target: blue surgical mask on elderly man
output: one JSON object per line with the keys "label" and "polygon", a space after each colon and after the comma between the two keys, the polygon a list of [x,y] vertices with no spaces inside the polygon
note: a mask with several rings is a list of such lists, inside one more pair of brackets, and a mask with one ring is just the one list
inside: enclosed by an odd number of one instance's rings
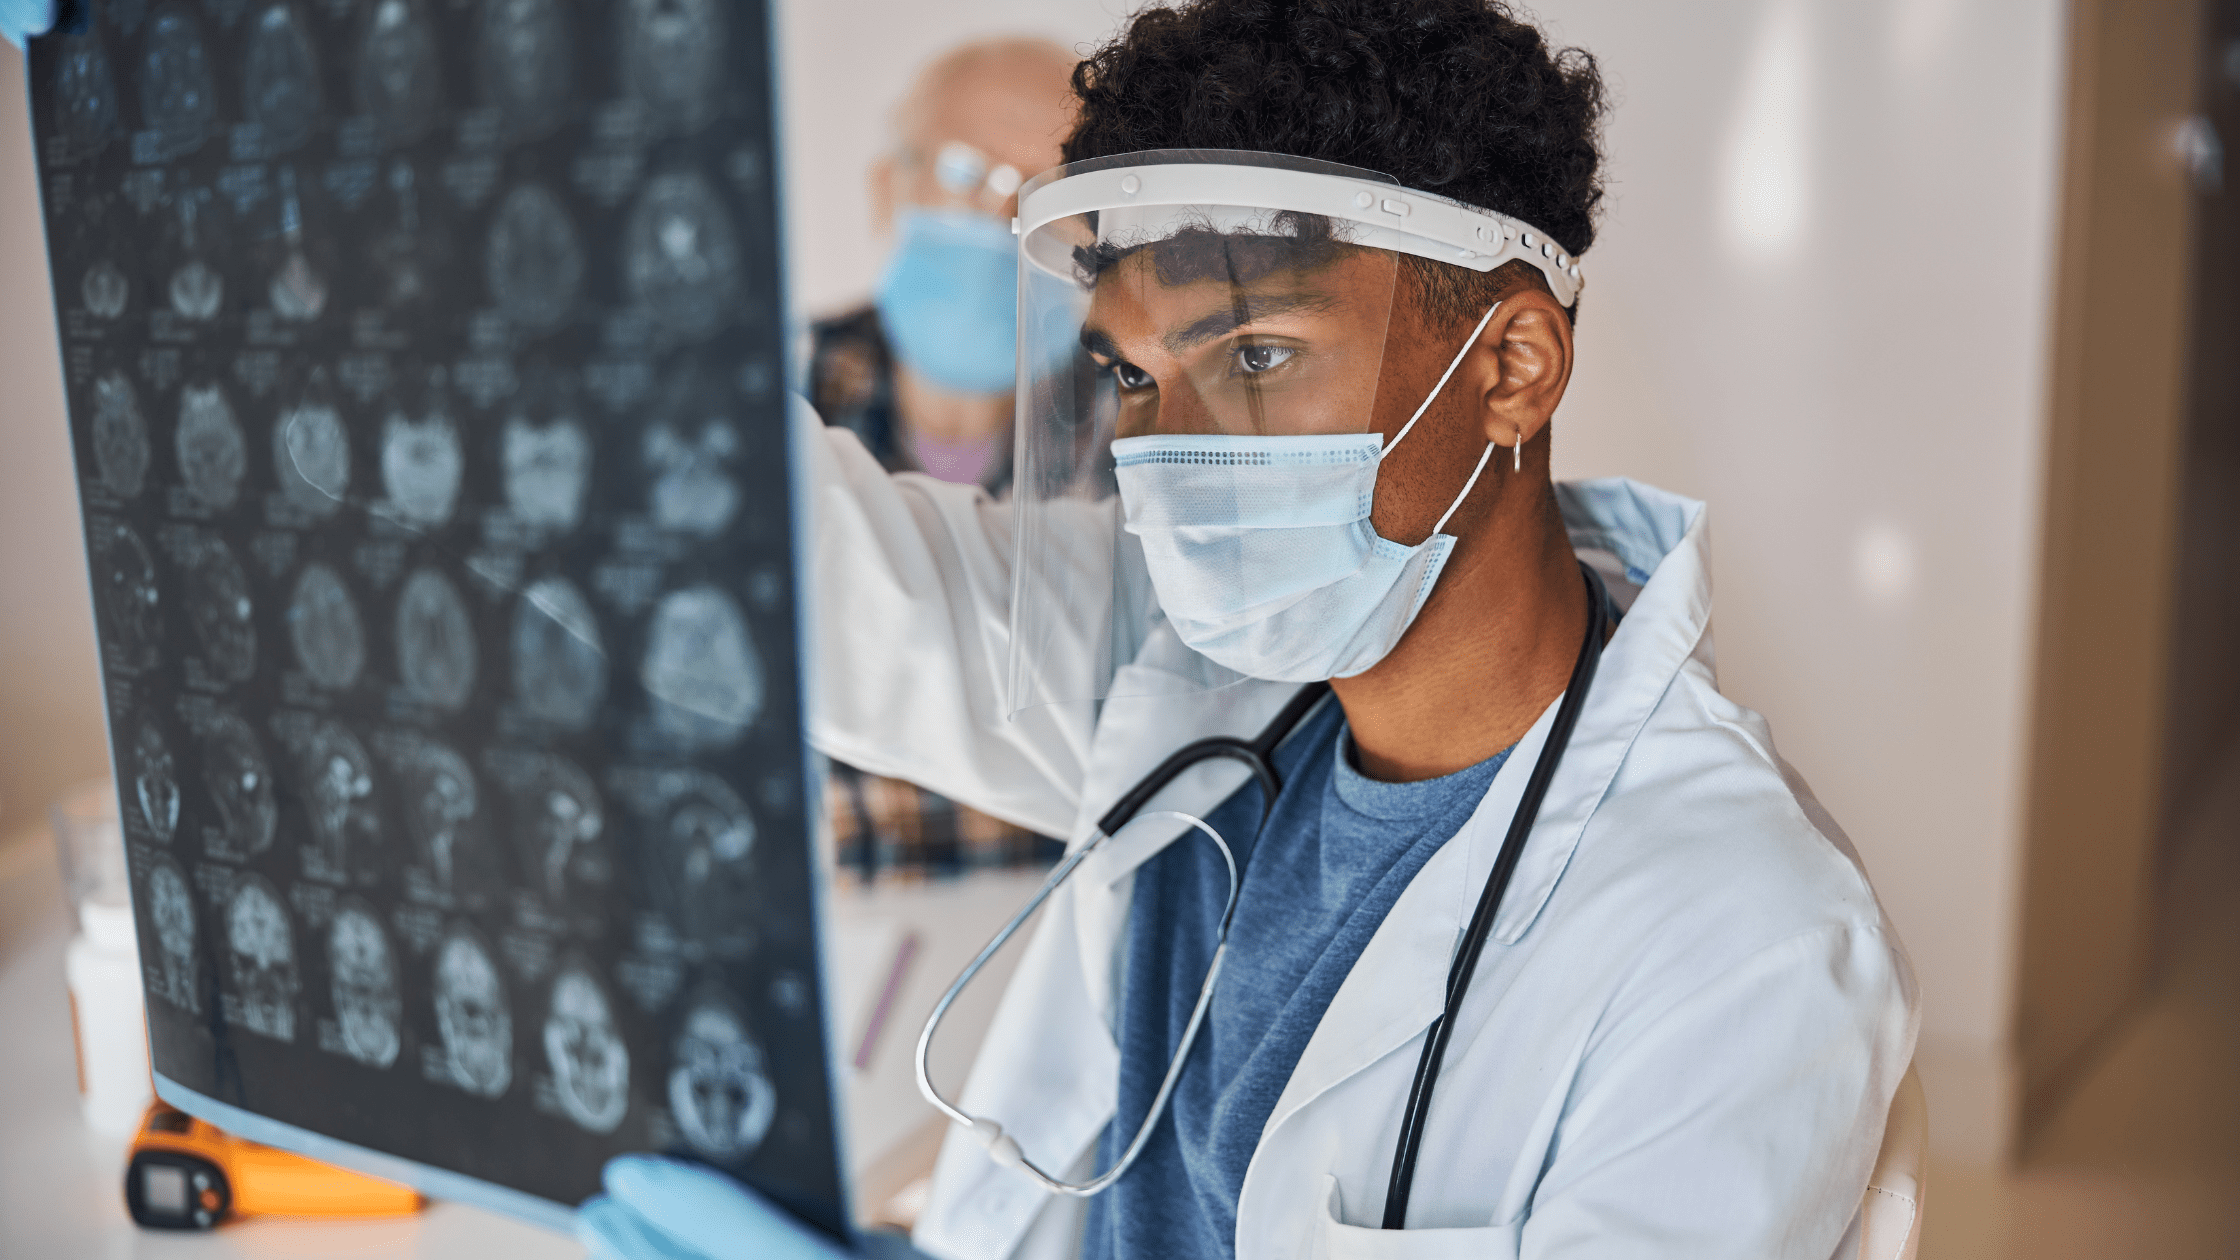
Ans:
{"label": "blue surgical mask on elderly man", "polygon": [[1011,389],[1015,379],[1017,275],[1016,242],[1005,223],[987,215],[966,211],[909,209],[898,216],[898,243],[879,281],[875,304],[894,353],[911,369],[939,386],[960,392],[995,393]]}

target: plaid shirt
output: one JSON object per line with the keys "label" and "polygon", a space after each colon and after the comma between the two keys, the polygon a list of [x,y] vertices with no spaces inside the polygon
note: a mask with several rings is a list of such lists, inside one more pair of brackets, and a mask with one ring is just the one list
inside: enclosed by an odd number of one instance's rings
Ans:
{"label": "plaid shirt", "polygon": [[[949,877],[981,869],[1047,866],[1063,854],[1062,843],[955,803],[929,790],[832,762],[826,790],[826,805],[837,846],[837,865],[842,882],[873,882],[880,877],[919,880]],[[812,403],[827,424],[855,431],[869,452],[891,471],[913,468],[899,441],[890,352],[875,310],[868,307],[812,325],[809,376]],[[1009,460],[999,460],[986,489],[1001,494],[1009,480]]]}

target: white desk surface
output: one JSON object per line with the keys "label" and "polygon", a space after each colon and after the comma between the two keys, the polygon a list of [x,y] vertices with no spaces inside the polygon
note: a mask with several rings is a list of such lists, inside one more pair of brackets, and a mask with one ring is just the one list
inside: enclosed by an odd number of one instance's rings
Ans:
{"label": "white desk surface", "polygon": [[[536,1260],[584,1255],[572,1239],[464,1205],[435,1202],[416,1217],[358,1223],[268,1219],[235,1221],[207,1234],[145,1231],[132,1224],[122,1202],[123,1140],[95,1136],[80,1120],[63,956],[68,930],[51,841],[42,826],[0,840],[0,1258],[340,1257],[349,1260],[406,1257]],[[863,1170],[922,1130],[929,1112],[917,1097],[909,1072],[910,1048],[926,1011],[965,960],[1039,881],[1034,875],[1006,874],[940,884],[876,888],[835,898],[832,930],[843,962],[876,971],[838,984],[849,1004],[859,1005],[884,987],[895,941],[913,929],[921,940],[866,1071],[847,1083],[848,1137],[854,1168]],[[936,1057],[936,1074],[954,1089],[978,1043],[1016,954],[1016,944],[954,1011]],[[862,1034],[865,1010],[842,1010],[834,1020],[851,1058]]]}

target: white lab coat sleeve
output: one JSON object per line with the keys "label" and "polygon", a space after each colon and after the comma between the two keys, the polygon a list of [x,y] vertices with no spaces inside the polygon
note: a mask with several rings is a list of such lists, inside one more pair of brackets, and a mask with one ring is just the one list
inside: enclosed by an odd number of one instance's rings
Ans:
{"label": "white lab coat sleeve", "polygon": [[917,474],[892,474],[877,463],[850,432],[823,426],[807,403],[794,399],[791,419],[813,510],[814,666],[809,711],[809,740],[823,753],[861,769],[913,782],[1002,819],[1051,835],[1066,836],[1076,820],[1092,721],[1086,706],[1043,706],[1009,719],[1003,697],[1009,645],[1012,568],[1012,509],[974,486],[955,485]]}
{"label": "white lab coat sleeve", "polygon": [[1673,1260],[1678,1257],[1719,1257],[1723,1260],[1815,1260],[1833,1255],[1860,1205],[1892,1097],[1909,1063],[1918,1026],[1914,985],[1902,952],[1881,926],[1853,924],[1814,930],[1760,949],[1671,1005],[1635,1016],[1616,1012],[1588,1046],[1518,1242],[1520,1260]]}

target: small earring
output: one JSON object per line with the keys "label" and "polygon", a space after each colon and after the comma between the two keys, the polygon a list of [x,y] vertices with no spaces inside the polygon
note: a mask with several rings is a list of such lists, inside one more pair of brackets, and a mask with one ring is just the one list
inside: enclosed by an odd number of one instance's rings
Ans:
{"label": "small earring", "polygon": [[1516,432],[1516,436],[1513,448],[1513,472],[1521,472],[1521,448],[1523,440],[1521,426]]}

